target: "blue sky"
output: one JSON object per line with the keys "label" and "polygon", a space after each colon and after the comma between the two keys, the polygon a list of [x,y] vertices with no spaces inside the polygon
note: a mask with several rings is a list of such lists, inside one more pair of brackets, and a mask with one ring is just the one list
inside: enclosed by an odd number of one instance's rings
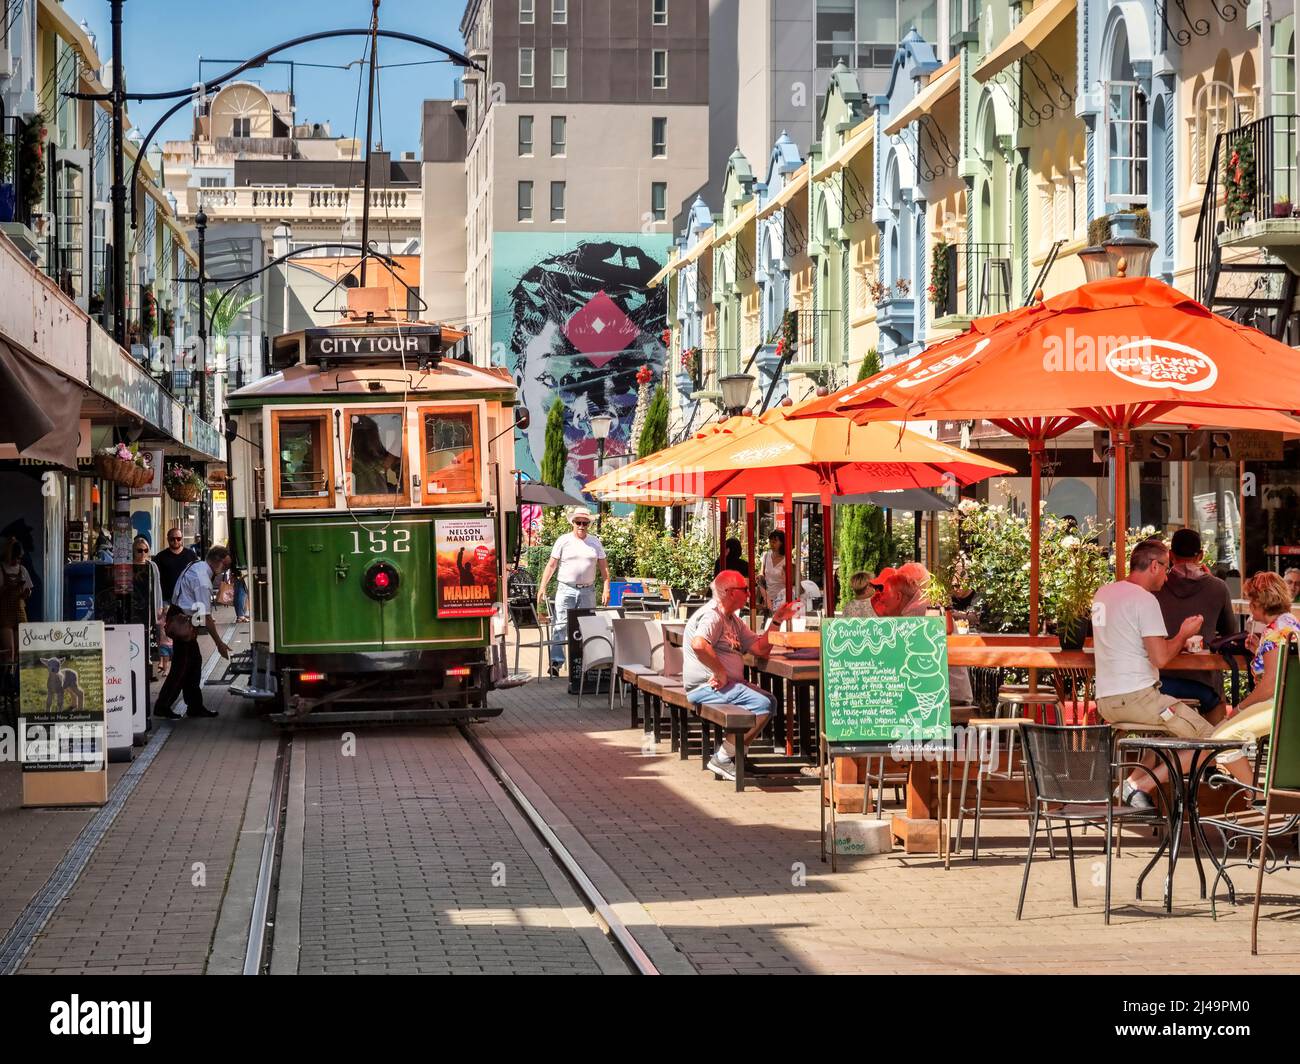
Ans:
{"label": "blue sky", "polygon": [[[223,0],[219,3],[183,0],[127,0],[123,21],[124,61],[128,88],[137,91],[164,91],[191,85],[199,79],[199,59],[242,59],[282,41],[313,32],[342,28],[365,28],[370,20],[371,0]],[[411,43],[380,40],[380,97],[384,147],[396,154],[404,150],[419,151],[420,104],[423,99],[448,96],[458,68],[450,64],[426,65],[437,53]],[[330,121],[335,134],[363,135],[365,116],[364,85],[358,114],[359,65],[345,71],[299,66],[295,74],[299,121]],[[379,26],[428,38],[460,50],[463,44],[458,29],[466,0],[382,0]],[[355,37],[301,46],[277,57],[307,63],[342,65],[362,57],[365,38]],[[78,22],[84,18],[96,36],[99,54],[106,64],[110,59],[109,6],[107,0],[65,0],[64,8]],[[143,134],[174,101],[129,103],[129,114]],[[249,73],[249,79],[271,89],[288,89],[289,67],[270,65]],[[189,137],[191,110],[186,107],[170,120],[158,136],[160,140]],[[204,77],[214,77],[233,65],[203,63]],[[377,108],[374,135],[379,140],[379,112]]]}

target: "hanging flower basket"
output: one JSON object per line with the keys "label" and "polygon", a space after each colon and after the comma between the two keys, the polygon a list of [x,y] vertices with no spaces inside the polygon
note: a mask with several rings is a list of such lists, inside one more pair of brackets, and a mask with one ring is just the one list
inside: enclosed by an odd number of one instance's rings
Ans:
{"label": "hanging flower basket", "polygon": [[164,478],[164,486],[170,498],[183,503],[193,503],[202,498],[205,487],[205,481],[194,469],[178,464],[173,464],[167,468]]}
{"label": "hanging flower basket", "polygon": [[132,487],[139,487],[148,483],[152,478],[152,471],[143,464],[143,456],[123,443],[95,452],[94,458],[97,475],[102,479]]}

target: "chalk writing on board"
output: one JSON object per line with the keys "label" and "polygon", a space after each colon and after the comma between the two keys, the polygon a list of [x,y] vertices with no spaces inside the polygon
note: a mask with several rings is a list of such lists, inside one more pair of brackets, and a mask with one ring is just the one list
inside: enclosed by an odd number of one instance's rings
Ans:
{"label": "chalk writing on board", "polygon": [[942,618],[907,617],[899,618],[829,618],[822,630],[824,725],[828,741],[888,742],[900,739],[928,739],[946,737],[950,724],[946,637]]}

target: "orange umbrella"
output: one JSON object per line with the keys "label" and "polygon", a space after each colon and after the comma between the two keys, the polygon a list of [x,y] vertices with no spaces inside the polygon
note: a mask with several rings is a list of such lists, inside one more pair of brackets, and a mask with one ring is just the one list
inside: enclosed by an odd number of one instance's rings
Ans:
{"label": "orange umbrella", "polygon": [[1155,279],[1118,277],[1096,282],[995,318],[976,320],[969,331],[866,380],[803,407],[798,417],[841,413],[856,420],[899,419],[986,419],[1029,442],[1031,458],[1031,626],[1037,631],[1039,490],[1045,442],[1088,420],[1111,431],[1115,445],[1116,543],[1118,573],[1124,573],[1127,453],[1131,429],[1150,422],[1300,430],[1300,424],[1275,411],[1300,409],[1300,363],[1293,350],[1252,328],[1216,315],[1189,297]]}

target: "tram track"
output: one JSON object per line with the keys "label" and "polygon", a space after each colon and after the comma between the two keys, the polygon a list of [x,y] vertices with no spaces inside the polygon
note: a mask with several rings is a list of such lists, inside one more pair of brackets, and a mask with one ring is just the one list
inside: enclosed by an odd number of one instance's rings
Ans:
{"label": "tram track", "polygon": [[[484,786],[496,785],[499,797],[518,811],[540,846],[533,849],[539,855],[542,850],[553,863],[556,873],[571,885],[596,926],[629,974],[652,975],[661,974],[652,957],[545,817],[466,723],[455,726],[469,753],[485,769]],[[269,974],[272,970],[281,868],[288,815],[294,732],[286,732],[279,737],[271,778],[255,885],[252,895],[242,973],[246,975]]]}

